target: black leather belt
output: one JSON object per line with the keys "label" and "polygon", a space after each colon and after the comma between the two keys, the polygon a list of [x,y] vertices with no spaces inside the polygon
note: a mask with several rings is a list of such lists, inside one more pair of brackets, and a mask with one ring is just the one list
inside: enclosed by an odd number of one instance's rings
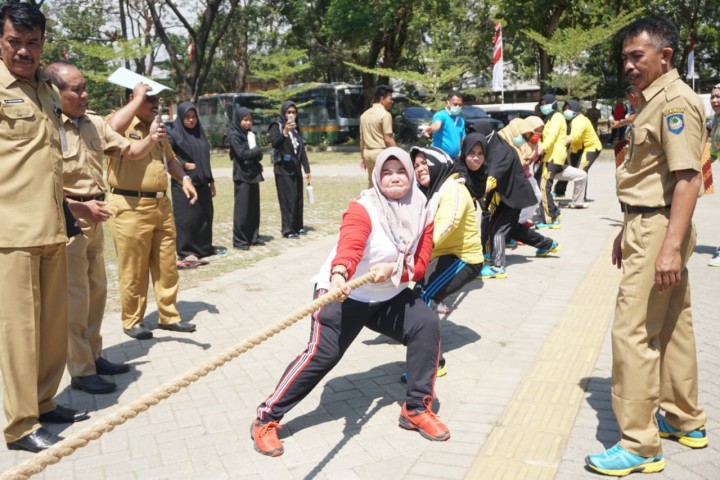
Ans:
{"label": "black leather belt", "polygon": [[104,201],[106,197],[106,196],[103,192],[102,194],[87,196],[78,196],[66,195],[66,198],[79,202],[85,202],[93,200]]}
{"label": "black leather belt", "polygon": [[166,196],[165,191],[155,192],[145,192],[111,188],[111,193],[125,196],[143,198],[162,198]]}
{"label": "black leather belt", "polygon": [[621,202],[620,204],[622,212],[630,214],[636,214],[653,213],[665,210],[670,208],[670,205],[661,207],[654,207],[634,206],[628,205]]}

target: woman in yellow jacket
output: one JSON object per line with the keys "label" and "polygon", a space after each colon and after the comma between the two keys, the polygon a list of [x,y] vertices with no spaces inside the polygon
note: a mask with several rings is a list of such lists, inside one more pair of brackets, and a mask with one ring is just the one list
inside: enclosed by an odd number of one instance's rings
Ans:
{"label": "woman in yellow jacket", "polygon": [[[590,168],[602,151],[602,144],[590,120],[581,112],[582,108],[580,102],[573,100],[569,100],[564,104],[563,114],[565,118],[569,123],[569,134],[566,142],[570,145],[570,165],[588,173]],[[558,181],[554,190],[557,196],[564,196],[567,188],[567,181]],[[587,179],[586,182],[585,196],[584,200],[587,200]]]}

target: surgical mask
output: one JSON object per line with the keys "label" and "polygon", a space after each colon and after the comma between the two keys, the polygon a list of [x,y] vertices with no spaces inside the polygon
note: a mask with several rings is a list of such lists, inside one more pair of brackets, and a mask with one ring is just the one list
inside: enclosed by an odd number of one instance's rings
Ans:
{"label": "surgical mask", "polygon": [[455,116],[456,116],[460,115],[462,111],[462,107],[460,106],[451,106],[450,105],[449,110],[450,115]]}
{"label": "surgical mask", "polygon": [[526,141],[523,135],[519,135],[512,138],[512,142],[514,146],[519,147],[523,145]]}
{"label": "surgical mask", "polygon": [[541,139],[541,135],[538,133],[533,133],[529,141],[529,142],[533,144],[537,144],[540,140]]}
{"label": "surgical mask", "polygon": [[540,106],[540,110],[543,116],[547,116],[551,114],[552,113],[554,109],[552,104],[545,104]]}
{"label": "surgical mask", "polygon": [[571,121],[577,114],[577,113],[571,110],[565,110],[564,112],[563,110],[563,115],[567,121]]}

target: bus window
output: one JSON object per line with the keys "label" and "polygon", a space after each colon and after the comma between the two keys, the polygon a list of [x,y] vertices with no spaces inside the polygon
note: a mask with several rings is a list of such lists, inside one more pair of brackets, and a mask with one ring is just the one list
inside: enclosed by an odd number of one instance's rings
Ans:
{"label": "bus window", "polygon": [[359,117],[363,112],[363,98],[360,88],[342,88],[338,90],[338,97],[339,115],[340,117],[351,118]]}

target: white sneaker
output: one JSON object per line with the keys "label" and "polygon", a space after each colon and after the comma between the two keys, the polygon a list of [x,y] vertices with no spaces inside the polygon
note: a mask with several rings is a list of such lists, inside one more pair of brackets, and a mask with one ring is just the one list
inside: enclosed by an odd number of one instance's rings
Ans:
{"label": "white sneaker", "polygon": [[716,267],[720,267],[720,255],[718,255],[714,257],[708,262],[708,266]]}

